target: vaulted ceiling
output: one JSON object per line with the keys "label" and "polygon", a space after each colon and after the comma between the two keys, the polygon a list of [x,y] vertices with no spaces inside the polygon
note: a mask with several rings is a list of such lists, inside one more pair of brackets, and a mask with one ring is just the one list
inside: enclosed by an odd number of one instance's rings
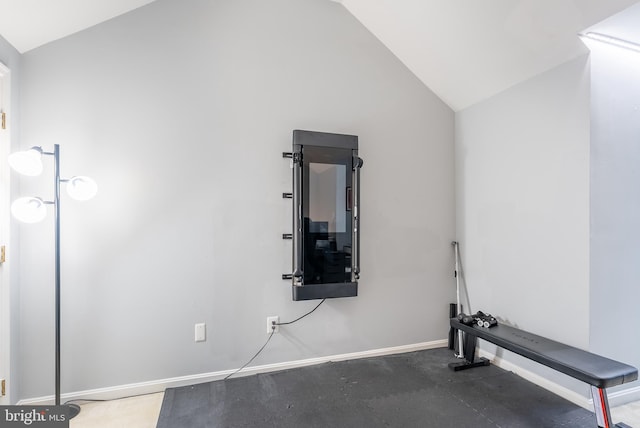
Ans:
{"label": "vaulted ceiling", "polygon": [[[332,0],[340,3],[362,23],[404,63],[409,69],[454,110],[461,110],[588,51],[576,35],[589,27],[603,28],[602,32],[640,42],[640,4],[635,0],[359,0]],[[21,52],[26,51],[94,25],[149,3],[155,0],[0,0],[0,34]]]}
{"label": "vaulted ceiling", "polygon": [[[586,29],[634,4],[636,0],[367,0],[341,0],[342,4],[370,30],[432,90],[454,110],[463,109],[588,51],[577,35]],[[640,20],[635,22],[635,27],[640,27]]]}
{"label": "vaulted ceiling", "polygon": [[0,0],[0,34],[21,53],[95,25],[149,3],[156,0]]}

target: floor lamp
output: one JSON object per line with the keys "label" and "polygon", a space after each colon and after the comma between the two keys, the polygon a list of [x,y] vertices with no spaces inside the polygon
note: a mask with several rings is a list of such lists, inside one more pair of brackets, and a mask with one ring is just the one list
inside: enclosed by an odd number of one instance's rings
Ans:
{"label": "floor lamp", "polygon": [[[43,172],[42,155],[53,156],[54,160],[54,197],[52,201],[47,201],[37,197],[23,197],[16,200],[11,207],[12,214],[20,221],[27,223],[36,223],[43,220],[47,215],[46,205],[53,205],[55,220],[55,350],[55,405],[60,406],[61,365],[60,314],[60,183],[66,183],[67,192],[75,200],[88,200],[95,196],[97,189],[97,185],[91,178],[83,176],[75,176],[69,179],[61,179],[59,168],[59,145],[55,144],[53,152],[46,152],[40,147],[33,147],[28,150],[11,154],[8,159],[10,166],[19,173],[29,176],[37,176]],[[70,419],[74,417],[81,411],[79,406],[72,404],[68,406]]]}

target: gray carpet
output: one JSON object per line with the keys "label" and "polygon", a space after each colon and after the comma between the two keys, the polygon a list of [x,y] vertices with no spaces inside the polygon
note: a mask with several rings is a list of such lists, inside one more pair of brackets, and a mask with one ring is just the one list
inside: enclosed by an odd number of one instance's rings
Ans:
{"label": "gray carpet", "polygon": [[231,379],[166,390],[157,428],[254,427],[302,428],[351,427],[365,428],[386,427],[455,427],[459,428],[510,427],[597,427],[593,414],[511,373],[492,366],[476,368],[461,372],[448,370],[447,363],[456,361],[449,349],[437,349],[396,355],[338,362]]}

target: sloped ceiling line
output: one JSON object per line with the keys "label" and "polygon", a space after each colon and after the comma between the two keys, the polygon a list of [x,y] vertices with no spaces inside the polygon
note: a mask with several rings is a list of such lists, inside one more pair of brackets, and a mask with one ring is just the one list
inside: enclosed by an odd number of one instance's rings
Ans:
{"label": "sloped ceiling line", "polygon": [[[344,7],[383,43],[427,86],[456,112],[490,97],[516,84],[557,66],[588,51],[576,34],[589,29],[640,43],[640,2],[634,0],[372,0],[328,0]],[[22,53],[148,4],[155,0],[0,0],[0,34]]]}

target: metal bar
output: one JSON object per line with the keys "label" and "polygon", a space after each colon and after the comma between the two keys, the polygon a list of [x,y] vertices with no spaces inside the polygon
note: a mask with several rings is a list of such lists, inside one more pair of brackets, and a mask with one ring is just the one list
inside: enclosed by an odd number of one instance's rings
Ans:
{"label": "metal bar", "polygon": [[612,422],[610,410],[606,392],[605,388],[599,388],[592,385],[591,390],[596,419],[599,428],[613,428],[614,426]]}
{"label": "metal bar", "polygon": [[[457,306],[457,310],[458,314],[462,313],[462,307],[460,297],[460,289],[459,266],[459,249],[457,240],[452,242],[454,247],[455,257],[455,268],[456,290]],[[461,330],[457,330],[459,350],[457,357],[460,358],[464,358],[465,354],[464,352],[463,335]]]}
{"label": "metal bar", "polygon": [[353,184],[352,199],[353,197],[352,222],[353,227],[352,236],[352,281],[356,282],[359,278],[360,270],[360,261],[359,246],[360,242],[359,223],[360,219],[359,206],[360,182],[360,168],[362,164],[362,160],[357,155],[353,157],[352,180]]}
{"label": "metal bar", "polygon": [[302,191],[302,151],[293,152],[293,227],[293,274],[292,285],[303,285],[303,243],[302,230],[303,226],[302,215],[302,202],[303,198]]}
{"label": "metal bar", "polygon": [[55,322],[55,405],[60,405],[61,387],[61,341],[60,337],[61,323],[60,309],[61,285],[60,287],[61,279],[60,270],[61,266],[60,259],[60,183],[59,156],[59,145],[55,143],[53,152],[54,160],[54,167],[55,187],[54,191],[55,233]]}

